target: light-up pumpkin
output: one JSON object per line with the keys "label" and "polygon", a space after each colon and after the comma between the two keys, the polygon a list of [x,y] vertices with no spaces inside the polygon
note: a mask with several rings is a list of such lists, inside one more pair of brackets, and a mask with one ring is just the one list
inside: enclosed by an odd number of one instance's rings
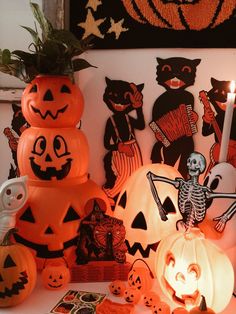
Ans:
{"label": "light-up pumpkin", "polygon": [[157,175],[164,176],[171,179],[175,179],[177,177],[181,177],[180,173],[174,168],[170,166],[162,164],[152,164],[150,165],[144,165],[133,173],[126,182],[123,187],[118,198],[114,212],[114,216],[119,219],[123,220],[126,231],[126,244],[128,248],[127,259],[128,262],[133,263],[136,259],[141,258],[147,262],[153,273],[155,268],[155,257],[157,248],[160,240],[169,234],[176,230],[176,222],[182,218],[178,209],[178,192],[174,187],[169,184],[161,182],[156,182],[154,183],[163,206],[167,214],[168,220],[164,221],[160,217],[157,205],[152,194],[149,182],[146,176],[149,170]]}
{"label": "light-up pumpkin", "polygon": [[171,310],[169,304],[166,303],[162,301],[158,302],[160,303],[155,304],[152,308],[152,314],[171,314]]}
{"label": "light-up pumpkin", "polygon": [[78,87],[74,84],[71,81],[68,76],[51,76],[41,75],[43,76],[38,76],[30,83],[26,87],[23,93],[21,102],[23,114],[25,118],[31,126],[51,128],[60,127],[74,127],[80,120],[84,106],[83,97]]}
{"label": "light-up pumpkin", "polygon": [[50,290],[59,290],[65,288],[70,281],[70,271],[68,267],[64,263],[60,262],[52,262],[45,266],[45,267],[42,271],[42,280],[44,287]]}
{"label": "light-up pumpkin", "polygon": [[153,306],[158,304],[160,302],[160,298],[158,294],[154,291],[146,291],[148,292],[144,293],[143,298],[143,302],[145,306],[149,308],[153,307]]}
{"label": "light-up pumpkin", "polygon": [[169,297],[171,301],[178,305],[191,308],[196,306],[200,303],[201,295],[205,296],[208,306],[216,312],[220,312],[226,307],[230,300],[233,292],[234,276],[232,264],[227,256],[221,249],[205,238],[198,228],[194,228],[185,233],[176,232],[168,236],[162,240],[157,250],[156,269],[157,278],[164,294]]}
{"label": "light-up pumpkin", "polygon": [[140,23],[144,24],[148,23],[157,27],[181,30],[187,29],[194,30],[201,30],[207,28],[213,28],[226,20],[231,16],[236,5],[235,0],[158,0],[153,1],[143,0],[137,0],[133,1],[129,0],[122,0],[123,4],[130,16]]}
{"label": "light-up pumpkin", "polygon": [[140,290],[135,289],[135,288],[130,287],[128,288],[124,291],[124,298],[127,303],[133,304],[137,304],[140,300],[142,295],[140,291]]}
{"label": "light-up pumpkin", "polygon": [[9,307],[14,306],[24,301],[31,293],[35,285],[37,276],[35,260],[29,250],[25,247],[19,244],[13,244],[10,240],[10,236],[14,229],[10,229],[5,236],[0,246],[0,307]]}
{"label": "light-up pumpkin", "polygon": [[112,282],[109,285],[109,289],[112,294],[117,297],[123,296],[124,294],[124,292],[126,288],[126,286],[124,282],[120,280],[116,280]]}
{"label": "light-up pumpkin", "polygon": [[51,129],[47,128],[35,128],[31,127],[22,134],[19,141],[17,153],[18,162],[21,175],[26,174],[28,175],[29,180],[35,180],[56,181],[58,180],[66,182],[67,179],[82,178],[86,180],[88,165],[88,144],[85,136],[83,132],[75,128],[55,128]]}

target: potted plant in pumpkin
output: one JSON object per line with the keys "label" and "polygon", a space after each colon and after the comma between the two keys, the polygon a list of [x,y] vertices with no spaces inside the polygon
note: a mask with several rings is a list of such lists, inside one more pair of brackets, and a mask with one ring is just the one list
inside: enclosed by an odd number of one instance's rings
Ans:
{"label": "potted plant in pumpkin", "polygon": [[30,3],[33,14],[40,27],[40,32],[36,28],[23,27],[32,35],[33,41],[29,47],[29,52],[17,50],[11,52],[5,49],[0,52],[0,71],[15,76],[28,83],[22,95],[22,111],[26,120],[32,126],[21,134],[17,150],[17,156],[20,173],[28,176],[29,196],[27,204],[18,212],[16,225],[19,231],[14,235],[17,242],[24,244],[31,249],[36,259],[38,268],[42,270],[45,260],[56,262],[65,260],[69,266],[73,265],[75,259],[73,255],[77,242],[79,225],[84,217],[93,209],[89,204],[93,204],[92,200],[96,199],[96,203],[102,203],[103,209],[109,208],[109,202],[104,192],[88,176],[88,145],[86,137],[83,132],[76,127],[81,117],[83,109],[83,98],[79,88],[73,82],[73,72],[92,66],[88,62],[78,56],[90,47],[90,39],[78,41],[68,30],[56,30],[45,17],[36,3]]}

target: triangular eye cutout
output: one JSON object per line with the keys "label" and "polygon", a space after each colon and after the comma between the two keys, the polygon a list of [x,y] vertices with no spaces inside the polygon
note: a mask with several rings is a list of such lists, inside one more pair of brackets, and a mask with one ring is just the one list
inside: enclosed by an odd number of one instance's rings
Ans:
{"label": "triangular eye cutout", "polygon": [[23,214],[20,216],[19,220],[27,221],[28,222],[35,223],[35,219],[33,215],[32,211],[30,207],[27,207]]}
{"label": "triangular eye cutout", "polygon": [[143,213],[141,212],[139,212],[134,219],[132,224],[131,227],[131,228],[140,229],[147,230],[147,226],[145,218]]}
{"label": "triangular eye cutout", "polygon": [[176,213],[176,209],[172,201],[169,197],[167,197],[164,202],[163,205],[163,207],[167,214],[168,213]]}
{"label": "triangular eye cutout", "polygon": [[74,207],[69,207],[69,208],[63,221],[65,223],[67,222],[81,219],[81,218],[78,214],[73,208]]}
{"label": "triangular eye cutout", "polygon": [[37,85],[33,85],[29,92],[30,93],[36,93],[37,91]]}
{"label": "triangular eye cutout", "polygon": [[127,201],[127,192],[125,191],[122,195],[119,201],[118,205],[122,207],[124,209],[125,209]]}
{"label": "triangular eye cutout", "polygon": [[9,254],[8,254],[4,262],[4,266],[2,267],[7,268],[8,268],[16,266],[15,262],[13,260]]}
{"label": "triangular eye cutout", "polygon": [[61,87],[61,93],[69,93],[70,95],[71,92],[68,86],[64,85]]}
{"label": "triangular eye cutout", "polygon": [[51,227],[49,225],[48,228],[45,230],[45,234],[54,234],[54,233]]}

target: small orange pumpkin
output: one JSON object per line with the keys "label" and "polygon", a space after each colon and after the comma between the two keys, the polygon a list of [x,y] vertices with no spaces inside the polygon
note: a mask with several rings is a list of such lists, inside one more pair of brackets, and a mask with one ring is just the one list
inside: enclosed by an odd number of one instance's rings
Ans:
{"label": "small orange pumpkin", "polygon": [[61,262],[52,262],[45,266],[45,267],[42,272],[42,281],[45,288],[52,290],[57,290],[65,288],[66,286],[70,281],[70,273],[69,269],[66,265]]}
{"label": "small orange pumpkin", "polygon": [[34,259],[31,253],[27,248],[22,245],[13,243],[10,241],[10,237],[13,232],[15,232],[15,229],[10,229],[6,234],[0,246],[0,307],[9,307],[14,306],[24,301],[31,293],[35,285],[37,276],[36,268],[36,264]]}
{"label": "small orange pumpkin", "polygon": [[233,0],[181,0],[165,0],[167,1],[159,0],[152,1],[146,0],[123,0],[123,4],[130,16],[138,22],[143,24],[147,23],[157,27],[181,30],[187,29],[194,30],[201,30],[207,28],[213,28],[225,21],[231,16],[235,8],[235,1]]}
{"label": "small orange pumpkin", "polygon": [[112,282],[109,285],[109,289],[111,293],[115,296],[119,297],[124,295],[124,292],[126,288],[126,286],[124,282],[120,280],[116,280]]}
{"label": "small orange pumpkin", "polygon": [[134,288],[131,287],[127,288],[124,292],[124,298],[127,303],[137,304],[141,298],[141,294],[142,295],[140,291]]}
{"label": "small orange pumpkin", "polygon": [[[131,287],[141,291],[143,293],[150,291],[153,285],[153,275],[151,271],[146,262],[141,259],[137,259],[133,264],[128,274],[128,285]],[[138,261],[140,261],[144,263],[146,265],[142,266],[137,266],[133,265]]]}
{"label": "small orange pumpkin", "polygon": [[143,302],[145,306],[151,308],[149,307],[153,307],[156,304],[160,302],[160,298],[158,294],[156,292],[152,291],[149,291],[145,293],[143,297]]}
{"label": "small orange pumpkin", "polygon": [[22,96],[22,110],[25,118],[31,126],[51,128],[60,127],[75,127],[79,121],[83,112],[84,104],[83,97],[79,88],[74,84],[71,81],[68,76],[56,76],[42,75],[36,77],[33,81],[26,86]]}
{"label": "small orange pumpkin", "polygon": [[200,305],[191,309],[189,313],[190,314],[217,314],[213,310],[207,307],[205,298],[202,294],[201,298],[202,297]]}
{"label": "small orange pumpkin", "polygon": [[170,306],[166,303],[162,301],[158,302],[160,303],[155,304],[152,308],[152,314],[170,314],[171,312]]}

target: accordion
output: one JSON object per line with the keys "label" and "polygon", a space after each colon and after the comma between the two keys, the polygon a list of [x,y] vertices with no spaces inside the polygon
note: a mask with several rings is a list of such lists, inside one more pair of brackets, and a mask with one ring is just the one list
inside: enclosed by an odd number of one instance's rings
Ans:
{"label": "accordion", "polygon": [[152,121],[149,125],[158,141],[161,141],[166,148],[174,141],[184,136],[191,136],[197,132],[196,121],[192,118],[192,114],[193,110],[191,105],[181,104],[178,108],[167,113],[156,121]]}

